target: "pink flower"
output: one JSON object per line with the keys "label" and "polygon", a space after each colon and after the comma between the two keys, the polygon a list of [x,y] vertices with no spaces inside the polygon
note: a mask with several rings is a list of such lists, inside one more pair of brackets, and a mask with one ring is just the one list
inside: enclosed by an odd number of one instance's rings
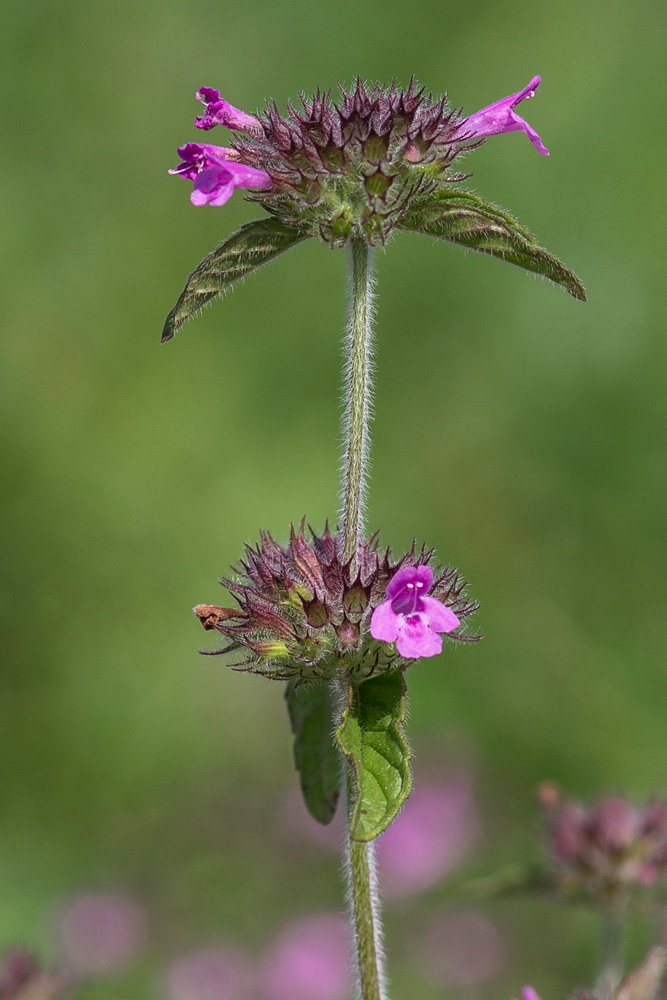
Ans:
{"label": "pink flower", "polygon": [[324,914],[310,917],[287,926],[280,935],[266,958],[263,973],[263,986],[262,995],[265,1000],[346,1000],[350,992],[350,983],[348,967],[349,955],[349,935],[345,919],[336,915]]}
{"label": "pink flower", "polygon": [[201,129],[208,130],[218,125],[222,125],[230,129],[244,131],[251,133],[261,132],[261,125],[257,118],[236,108],[220,97],[220,91],[203,86],[196,94],[197,99],[206,106],[205,115],[196,118],[196,126]]}
{"label": "pink flower", "polygon": [[196,951],[183,955],[170,966],[167,976],[167,985],[169,994],[172,1000],[245,1000],[254,995],[253,978],[251,967],[244,955],[235,949],[223,948]]}
{"label": "pink flower", "polygon": [[376,842],[381,888],[393,897],[406,896],[424,889],[437,882],[463,860],[478,836],[479,822],[472,796],[472,783],[469,774],[462,773],[451,776],[439,784],[418,784],[399,816],[391,826]]}
{"label": "pink flower", "polygon": [[408,659],[434,656],[442,651],[443,641],[440,633],[450,633],[460,624],[459,618],[445,605],[428,594],[433,585],[433,573],[427,565],[406,566],[399,570],[388,583],[386,590],[387,599],[374,610],[370,626],[371,635],[376,639],[386,642],[396,642],[399,654]]}
{"label": "pink flower", "polygon": [[531,985],[526,985],[521,992],[522,1000],[541,1000],[535,989]]}
{"label": "pink flower", "polygon": [[519,103],[533,97],[541,81],[541,76],[535,76],[524,89],[481,109],[463,121],[460,126],[461,131],[469,138],[480,138],[515,131],[524,131],[537,150],[544,155],[550,155],[537,132],[513,110]]}
{"label": "pink flower", "polygon": [[133,900],[119,894],[101,893],[76,896],[60,915],[59,934],[68,967],[77,975],[97,975],[113,971],[128,964],[146,939],[146,919],[143,909]]}
{"label": "pink flower", "polygon": [[231,149],[207,144],[188,143],[177,150],[183,162],[168,172],[192,180],[194,184],[190,202],[197,206],[208,204],[218,207],[226,203],[236,188],[266,189],[273,183],[266,172],[239,162],[237,152]]}

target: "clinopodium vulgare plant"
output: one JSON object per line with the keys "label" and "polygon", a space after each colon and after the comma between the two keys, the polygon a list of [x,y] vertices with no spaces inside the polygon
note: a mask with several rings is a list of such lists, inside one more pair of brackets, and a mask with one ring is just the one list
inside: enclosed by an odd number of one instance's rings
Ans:
{"label": "clinopodium vulgare plant", "polygon": [[348,248],[351,268],[349,320],[346,340],[344,446],[340,527],[307,539],[303,523],[282,546],[268,534],[247,550],[233,577],[222,581],[234,602],[233,606],[200,605],[194,610],[205,628],[221,634],[232,666],[284,682],[302,790],[310,813],[322,823],[331,822],[343,789],[347,816],[346,860],[358,998],[380,1000],[387,997],[372,841],[393,821],[411,790],[410,751],[402,729],[406,708],[406,671],[417,659],[441,653],[444,637],[471,642],[479,637],[465,632],[465,620],[476,609],[455,569],[434,566],[432,549],[414,547],[398,558],[366,535],[364,524],[372,392],[373,250],[401,231],[424,233],[504,260],[550,279],[578,299],[586,299],[578,277],[547,251],[516,218],[463,187],[457,161],[492,135],[522,130],[543,156],[549,150],[515,108],[535,95],[541,77],[534,77],[527,87],[468,116],[411,82],[406,89],[358,83],[335,100],[320,91],[281,114],[273,102],[255,116],[233,107],[215,90],[203,86],[197,95],[205,110],[195,123],[204,132],[223,125],[233,133],[226,147],[190,141],[179,149],[181,163],[171,172],[192,181],[192,203],[222,207],[239,187],[265,214],[225,239],[193,272],[164,326],[162,341],[169,341],[186,320],[251,272],[304,240],[322,239],[333,249]]}

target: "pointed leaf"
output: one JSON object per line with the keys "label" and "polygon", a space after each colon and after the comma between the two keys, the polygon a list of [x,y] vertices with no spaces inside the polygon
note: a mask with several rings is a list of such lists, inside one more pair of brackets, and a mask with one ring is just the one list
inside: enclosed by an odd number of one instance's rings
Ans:
{"label": "pointed leaf", "polygon": [[306,238],[304,235],[275,219],[261,219],[247,224],[220,244],[214,251],[205,258],[190,276],[182,293],[166,320],[161,340],[162,344],[171,339],[186,320],[202,309],[205,304],[227,291],[230,287],[248,274]]}
{"label": "pointed leaf", "polygon": [[309,812],[317,821],[325,825],[331,822],[335,814],[340,793],[341,768],[340,755],[333,736],[333,716],[330,692],[326,683],[322,681],[315,681],[306,685],[290,681],[287,685],[285,694],[292,731],[294,735],[294,758],[296,767],[299,772],[302,793]]}
{"label": "pointed leaf", "polygon": [[586,300],[584,287],[575,274],[555,257],[542,248],[532,233],[510,214],[467,191],[449,190],[440,192],[435,198],[411,209],[399,224],[400,228],[428,234],[499,258],[541,275],[560,285],[574,297],[582,301]]}
{"label": "pointed leaf", "polygon": [[336,739],[349,764],[352,787],[348,807],[351,811],[350,836],[353,841],[365,842],[375,839],[389,826],[407,799],[411,791],[410,750],[401,729],[406,713],[406,687],[402,671],[394,670],[370,679],[357,686],[350,685],[341,723],[336,733]]}

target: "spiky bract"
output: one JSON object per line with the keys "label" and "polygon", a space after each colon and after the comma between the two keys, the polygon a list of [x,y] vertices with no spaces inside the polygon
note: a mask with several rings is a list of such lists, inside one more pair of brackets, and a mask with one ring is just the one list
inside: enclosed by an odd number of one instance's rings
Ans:
{"label": "spiky bract", "polygon": [[355,89],[349,92],[341,87],[342,101],[334,104],[329,93],[317,93],[311,98],[301,97],[302,109],[288,104],[287,116],[282,116],[273,102],[259,118],[262,127],[251,134],[236,135],[232,143],[244,162],[268,173],[274,183],[272,189],[249,196],[285,223],[310,236],[320,236],[333,246],[342,246],[349,238],[364,237],[371,244],[383,243],[416,197],[427,198],[449,183],[464,178],[448,169],[458,154],[480,143],[467,141],[460,112],[449,108],[445,97],[435,100],[412,80],[406,90],[375,84],[370,90],[358,78]]}
{"label": "spiky bract", "polygon": [[[245,555],[237,567],[238,578],[220,580],[236,600],[239,607],[229,608],[200,604],[193,610],[205,629],[215,629],[230,641],[219,653],[242,651],[248,658],[233,662],[232,667],[275,679],[355,677],[361,679],[411,662],[399,656],[393,643],[380,643],[369,635],[371,612],[383,601],[388,580],[402,567],[431,563],[434,550],[412,546],[411,550],[395,562],[389,549],[381,551],[376,536],[360,544],[355,560],[344,561],[341,556],[341,540],[327,529],[320,538],[312,532],[312,543],[306,539],[303,521],[298,531],[292,530],[288,546],[281,546],[266,532],[257,546],[246,545]],[[434,568],[434,584],[430,594],[452,609],[462,621],[477,609],[477,604],[466,597],[465,583],[453,568]],[[449,637],[467,642],[474,639],[458,630]]]}

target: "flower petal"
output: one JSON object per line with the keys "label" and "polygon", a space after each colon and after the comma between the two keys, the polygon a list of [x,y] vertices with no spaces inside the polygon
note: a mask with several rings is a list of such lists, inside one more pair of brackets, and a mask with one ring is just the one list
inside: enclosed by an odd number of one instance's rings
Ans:
{"label": "flower petal", "polygon": [[505,129],[505,131],[524,131],[527,135],[534,146],[543,155],[549,156],[549,151],[542,141],[538,133],[532,128],[528,122],[512,111],[511,114],[514,121],[514,127]]}
{"label": "flower petal", "polygon": [[537,75],[531,79],[531,80],[527,86],[513,96],[512,101],[512,107],[516,107],[522,100],[532,98],[537,90],[541,82],[541,75]]}
{"label": "flower petal", "polygon": [[448,633],[452,631],[460,625],[460,620],[453,611],[437,599],[430,596],[425,596],[421,599],[424,606],[423,611],[428,620],[429,627],[439,633]]}
{"label": "flower petal", "polygon": [[398,637],[401,619],[392,609],[390,600],[386,600],[375,609],[371,617],[370,630],[371,634],[375,639],[386,642],[394,642]]}
{"label": "flower petal", "polygon": [[243,188],[262,189],[270,187],[272,183],[271,177],[264,171],[245,164],[231,161],[227,161],[225,165],[227,170],[234,176],[234,186],[238,188]]}
{"label": "flower petal", "polygon": [[234,157],[238,155],[233,149],[206,144],[194,143],[188,143],[177,149],[182,161],[177,167],[169,170],[170,174],[177,174],[191,180],[195,179],[200,170],[214,163],[222,165],[226,163],[228,156]]}
{"label": "flower petal", "polygon": [[433,582],[433,575],[430,567],[423,565],[417,566],[406,566],[400,569],[391,579],[387,585],[386,592],[386,596],[391,600],[395,599],[410,583],[415,584],[420,581],[423,585],[422,591],[429,591]]}
{"label": "flower petal", "polygon": [[214,206],[219,206],[225,203],[232,195],[235,187],[233,175],[224,167],[213,165],[205,168],[195,177],[191,200],[194,205],[199,206],[210,204]]}
{"label": "flower petal", "polygon": [[397,644],[397,649],[401,656],[410,659],[416,659],[420,657],[428,657],[436,655],[442,651],[443,641],[440,635],[430,629],[424,615],[418,613],[405,617],[401,616]]}

